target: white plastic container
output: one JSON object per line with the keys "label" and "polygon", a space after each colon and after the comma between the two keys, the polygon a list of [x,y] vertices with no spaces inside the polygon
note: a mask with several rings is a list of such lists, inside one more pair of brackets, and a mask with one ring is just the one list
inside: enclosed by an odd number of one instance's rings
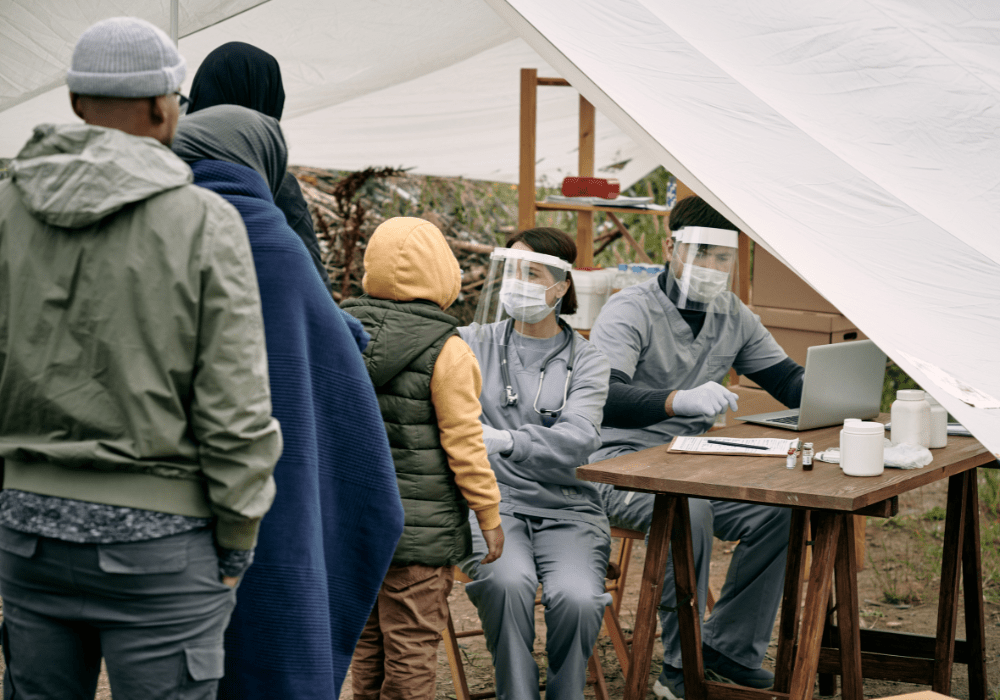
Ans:
{"label": "white plastic container", "polygon": [[840,464],[844,473],[851,476],[877,476],[882,474],[884,470],[884,424],[850,419],[846,421],[840,435]]}
{"label": "white plastic container", "polygon": [[618,271],[610,269],[598,269],[590,270],[574,269],[571,273],[577,297],[577,310],[574,314],[561,316],[575,329],[590,329],[609,296],[612,282],[612,276]]}
{"label": "white plastic container", "polygon": [[628,264],[619,264],[616,271],[612,271],[611,292],[613,294],[630,285],[627,280],[628,274]]}
{"label": "white plastic container", "polygon": [[929,447],[930,443],[930,405],[925,398],[925,392],[921,390],[898,390],[896,399],[891,406],[891,441],[895,444],[905,443]]}
{"label": "white plastic container", "polygon": [[947,427],[948,423],[948,413],[946,409],[928,394],[924,397],[930,406],[930,432],[929,447],[933,449],[947,447],[948,437]]}

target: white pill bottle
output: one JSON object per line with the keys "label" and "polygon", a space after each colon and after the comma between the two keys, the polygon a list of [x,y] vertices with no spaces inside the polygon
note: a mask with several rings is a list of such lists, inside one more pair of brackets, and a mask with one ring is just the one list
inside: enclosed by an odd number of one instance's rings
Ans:
{"label": "white pill bottle", "polygon": [[930,436],[929,447],[933,449],[938,448],[946,447],[948,442],[948,434],[947,430],[948,422],[948,411],[929,394],[925,397],[930,406]]}
{"label": "white pill bottle", "polygon": [[850,476],[878,476],[884,472],[884,427],[881,423],[847,419],[840,433],[840,464],[844,473]]}
{"label": "white pill bottle", "polygon": [[926,447],[930,446],[930,430],[931,408],[927,401],[923,390],[898,390],[896,399],[891,406],[891,428],[890,439],[893,444],[905,443]]}

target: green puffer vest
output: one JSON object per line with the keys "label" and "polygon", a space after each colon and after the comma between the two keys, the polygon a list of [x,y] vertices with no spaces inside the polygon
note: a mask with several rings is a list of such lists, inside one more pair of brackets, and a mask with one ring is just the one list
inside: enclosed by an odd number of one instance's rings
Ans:
{"label": "green puffer vest", "polygon": [[468,506],[457,487],[445,453],[440,444],[438,422],[431,398],[430,383],[435,364],[445,342],[457,332],[458,321],[430,302],[397,302],[364,297],[343,302],[342,308],[360,320],[372,338],[363,356],[374,385],[389,440],[405,515],[404,530],[393,557],[393,564],[417,564],[444,566],[456,564],[471,553],[471,531],[468,519]]}

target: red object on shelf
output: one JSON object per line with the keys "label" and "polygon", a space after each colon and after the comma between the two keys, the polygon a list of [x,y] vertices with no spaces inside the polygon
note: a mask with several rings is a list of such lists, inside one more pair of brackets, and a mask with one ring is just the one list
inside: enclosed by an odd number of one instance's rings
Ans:
{"label": "red object on shelf", "polygon": [[620,192],[620,185],[618,180],[613,178],[573,177],[566,177],[563,181],[561,190],[563,195],[569,197],[598,197],[606,199],[616,199]]}

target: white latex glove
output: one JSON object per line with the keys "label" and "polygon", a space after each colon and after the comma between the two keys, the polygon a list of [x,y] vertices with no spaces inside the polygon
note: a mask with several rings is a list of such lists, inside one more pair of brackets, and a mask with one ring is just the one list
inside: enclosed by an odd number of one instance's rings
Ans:
{"label": "white latex glove", "polygon": [[483,427],[483,440],[489,455],[512,451],[514,446],[513,438],[510,432],[506,430],[499,430],[484,424]]}
{"label": "white latex glove", "polygon": [[673,400],[672,409],[675,415],[692,416],[704,415],[709,416],[717,415],[725,411],[727,407],[734,411],[737,410],[738,395],[728,390],[717,382],[708,382],[690,390],[678,390]]}

